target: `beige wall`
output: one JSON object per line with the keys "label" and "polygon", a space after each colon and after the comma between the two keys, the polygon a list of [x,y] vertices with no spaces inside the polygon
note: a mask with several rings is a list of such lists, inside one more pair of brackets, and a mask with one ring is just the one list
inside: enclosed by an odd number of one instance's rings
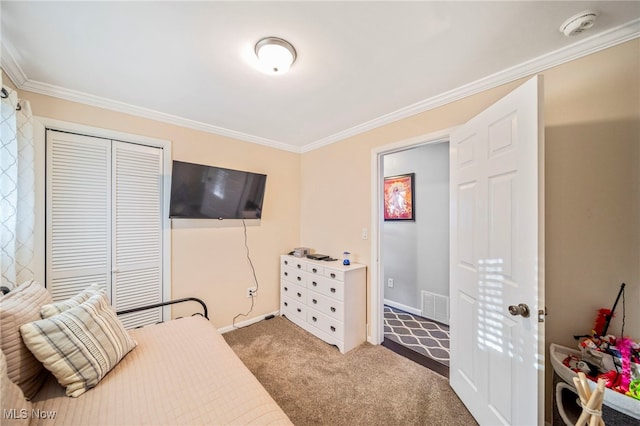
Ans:
{"label": "beige wall", "polygon": [[[572,334],[589,332],[598,308],[611,306],[621,282],[627,282],[625,334],[640,338],[640,213],[640,41],[635,40],[545,71],[546,163],[546,300],[549,313],[547,324],[547,341],[573,346]],[[371,229],[371,152],[373,148],[462,124],[520,84],[520,80],[301,155],[289,153],[192,130],[26,92],[19,95],[31,101],[34,114],[173,141],[173,158],[268,173],[265,215],[260,226],[248,228],[252,256],[262,288],[252,317],[278,309],[278,255],[298,245],[308,246],[319,252],[338,256],[345,250],[352,252],[354,260],[371,266],[371,241],[361,239],[361,228]],[[212,225],[174,228],[172,235],[173,297],[200,296],[209,304],[215,326],[228,326],[236,313],[247,311],[249,304],[243,293],[251,283],[251,275],[244,254],[242,228]],[[620,306],[611,331],[620,332]]]}
{"label": "beige wall", "polygon": [[[172,141],[172,159],[251,171],[268,174],[262,221],[258,227],[247,222],[248,245],[259,282],[259,291],[252,313],[245,317],[239,317],[237,322],[265,315],[279,309],[279,255],[298,245],[300,212],[299,154],[287,152],[211,134],[28,92],[20,91],[19,97],[30,101],[34,115],[101,128]],[[243,226],[240,221],[190,220],[174,220],[172,232],[172,298],[193,296],[201,298],[207,303],[212,321],[218,327],[230,326],[235,315],[249,311],[251,299],[246,298],[246,288],[254,285],[253,277],[246,257]],[[190,307],[174,308],[174,316],[186,315],[192,312]]]}
{"label": "beige wall", "polygon": [[[626,283],[626,334],[640,340],[640,221],[640,41],[635,40],[543,72],[545,88],[544,104],[546,149],[545,159],[546,183],[546,303],[549,314],[546,325],[547,344],[553,342],[572,347],[576,344],[571,335],[589,333],[598,308],[611,306],[622,282]],[[522,83],[520,80],[348,139],[302,155],[302,185],[301,242],[320,251],[335,255],[348,248],[357,260],[371,266],[370,243],[360,239],[361,227],[371,228],[371,152],[374,148],[461,124]],[[551,366],[547,362],[547,420],[550,416],[551,384]],[[621,303],[610,331],[620,334]]]}

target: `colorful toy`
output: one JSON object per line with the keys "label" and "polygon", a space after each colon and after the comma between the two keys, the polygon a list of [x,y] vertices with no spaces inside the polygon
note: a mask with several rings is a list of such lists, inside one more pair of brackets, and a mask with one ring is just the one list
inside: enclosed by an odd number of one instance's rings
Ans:
{"label": "colorful toy", "polygon": [[629,385],[631,381],[631,364],[630,366],[632,340],[628,338],[624,337],[618,340],[617,347],[620,353],[622,362],[622,379],[620,385],[621,390],[624,394],[629,391]]}
{"label": "colorful toy", "polygon": [[637,399],[640,400],[640,379],[637,379],[630,382],[629,387],[629,391],[625,394],[627,395]]}
{"label": "colorful toy", "polygon": [[594,334],[599,335],[603,335],[605,331],[605,327],[608,326],[607,321],[614,316],[611,310],[606,308],[602,308],[598,310],[598,314],[595,321],[593,330]]}

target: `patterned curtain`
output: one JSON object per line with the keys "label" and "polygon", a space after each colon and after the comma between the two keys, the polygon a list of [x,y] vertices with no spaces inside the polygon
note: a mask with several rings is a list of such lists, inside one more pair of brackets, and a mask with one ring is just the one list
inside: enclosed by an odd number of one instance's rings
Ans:
{"label": "patterned curtain", "polygon": [[35,176],[33,130],[32,116],[29,101],[18,100],[16,92],[7,87],[3,87],[1,96],[0,149],[0,266],[1,278],[0,285],[12,288],[21,283],[34,277],[34,232],[35,210]]}

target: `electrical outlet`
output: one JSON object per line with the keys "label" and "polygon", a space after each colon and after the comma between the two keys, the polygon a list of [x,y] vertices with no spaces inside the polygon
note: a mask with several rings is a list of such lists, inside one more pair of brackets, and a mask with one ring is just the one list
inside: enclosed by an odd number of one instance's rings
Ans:
{"label": "electrical outlet", "polygon": [[388,287],[390,288],[394,287],[394,279],[392,278],[388,278]]}
{"label": "electrical outlet", "polygon": [[257,295],[257,287],[251,287],[247,288],[247,290],[246,297],[249,298],[253,297]]}
{"label": "electrical outlet", "polygon": [[367,240],[368,238],[368,229],[366,228],[362,228],[361,236],[362,240]]}

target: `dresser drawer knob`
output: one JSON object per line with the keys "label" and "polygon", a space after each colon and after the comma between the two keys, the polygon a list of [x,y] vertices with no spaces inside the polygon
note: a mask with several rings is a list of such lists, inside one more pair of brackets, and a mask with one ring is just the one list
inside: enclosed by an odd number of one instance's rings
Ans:
{"label": "dresser drawer knob", "polygon": [[317,304],[318,303],[316,299],[314,299],[311,301],[315,304]]}
{"label": "dresser drawer knob", "polygon": [[316,317],[312,317],[312,320],[315,322],[317,322],[317,318]]}
{"label": "dresser drawer knob", "polygon": [[286,293],[288,291],[288,287],[285,286],[284,289]]}
{"label": "dresser drawer knob", "polygon": [[284,302],[284,306],[287,307],[288,307],[288,302]]}
{"label": "dresser drawer knob", "polygon": [[297,264],[297,268],[300,269],[301,269],[302,265],[301,267],[301,264]]}
{"label": "dresser drawer knob", "polygon": [[331,278],[335,278],[336,276],[336,274],[334,273],[332,273],[330,274]]}
{"label": "dresser drawer knob", "polygon": [[317,273],[317,268],[313,268],[312,271],[313,273]]}
{"label": "dresser drawer knob", "polygon": [[288,260],[285,260],[284,263],[286,265],[290,264],[289,263]]}
{"label": "dresser drawer knob", "polygon": [[330,327],[330,328],[332,332],[335,332],[336,330],[337,329],[333,326]]}
{"label": "dresser drawer knob", "polygon": [[331,288],[330,290],[332,293],[336,293],[336,289],[335,288]]}
{"label": "dresser drawer knob", "polygon": [[299,308],[297,308],[297,312],[299,312],[300,314],[301,310],[300,308]]}
{"label": "dresser drawer knob", "polygon": [[297,278],[298,281],[301,281],[302,279],[299,275]]}
{"label": "dresser drawer knob", "polygon": [[317,286],[317,282],[313,281],[312,284],[315,288]]}
{"label": "dresser drawer knob", "polygon": [[299,297],[301,297],[302,296],[300,292],[298,292],[297,295]]}
{"label": "dresser drawer knob", "polygon": [[288,272],[285,271],[284,274],[286,276],[288,276]]}
{"label": "dresser drawer knob", "polygon": [[331,312],[335,312],[334,313],[336,312],[336,308],[334,307],[332,307],[330,308]]}

